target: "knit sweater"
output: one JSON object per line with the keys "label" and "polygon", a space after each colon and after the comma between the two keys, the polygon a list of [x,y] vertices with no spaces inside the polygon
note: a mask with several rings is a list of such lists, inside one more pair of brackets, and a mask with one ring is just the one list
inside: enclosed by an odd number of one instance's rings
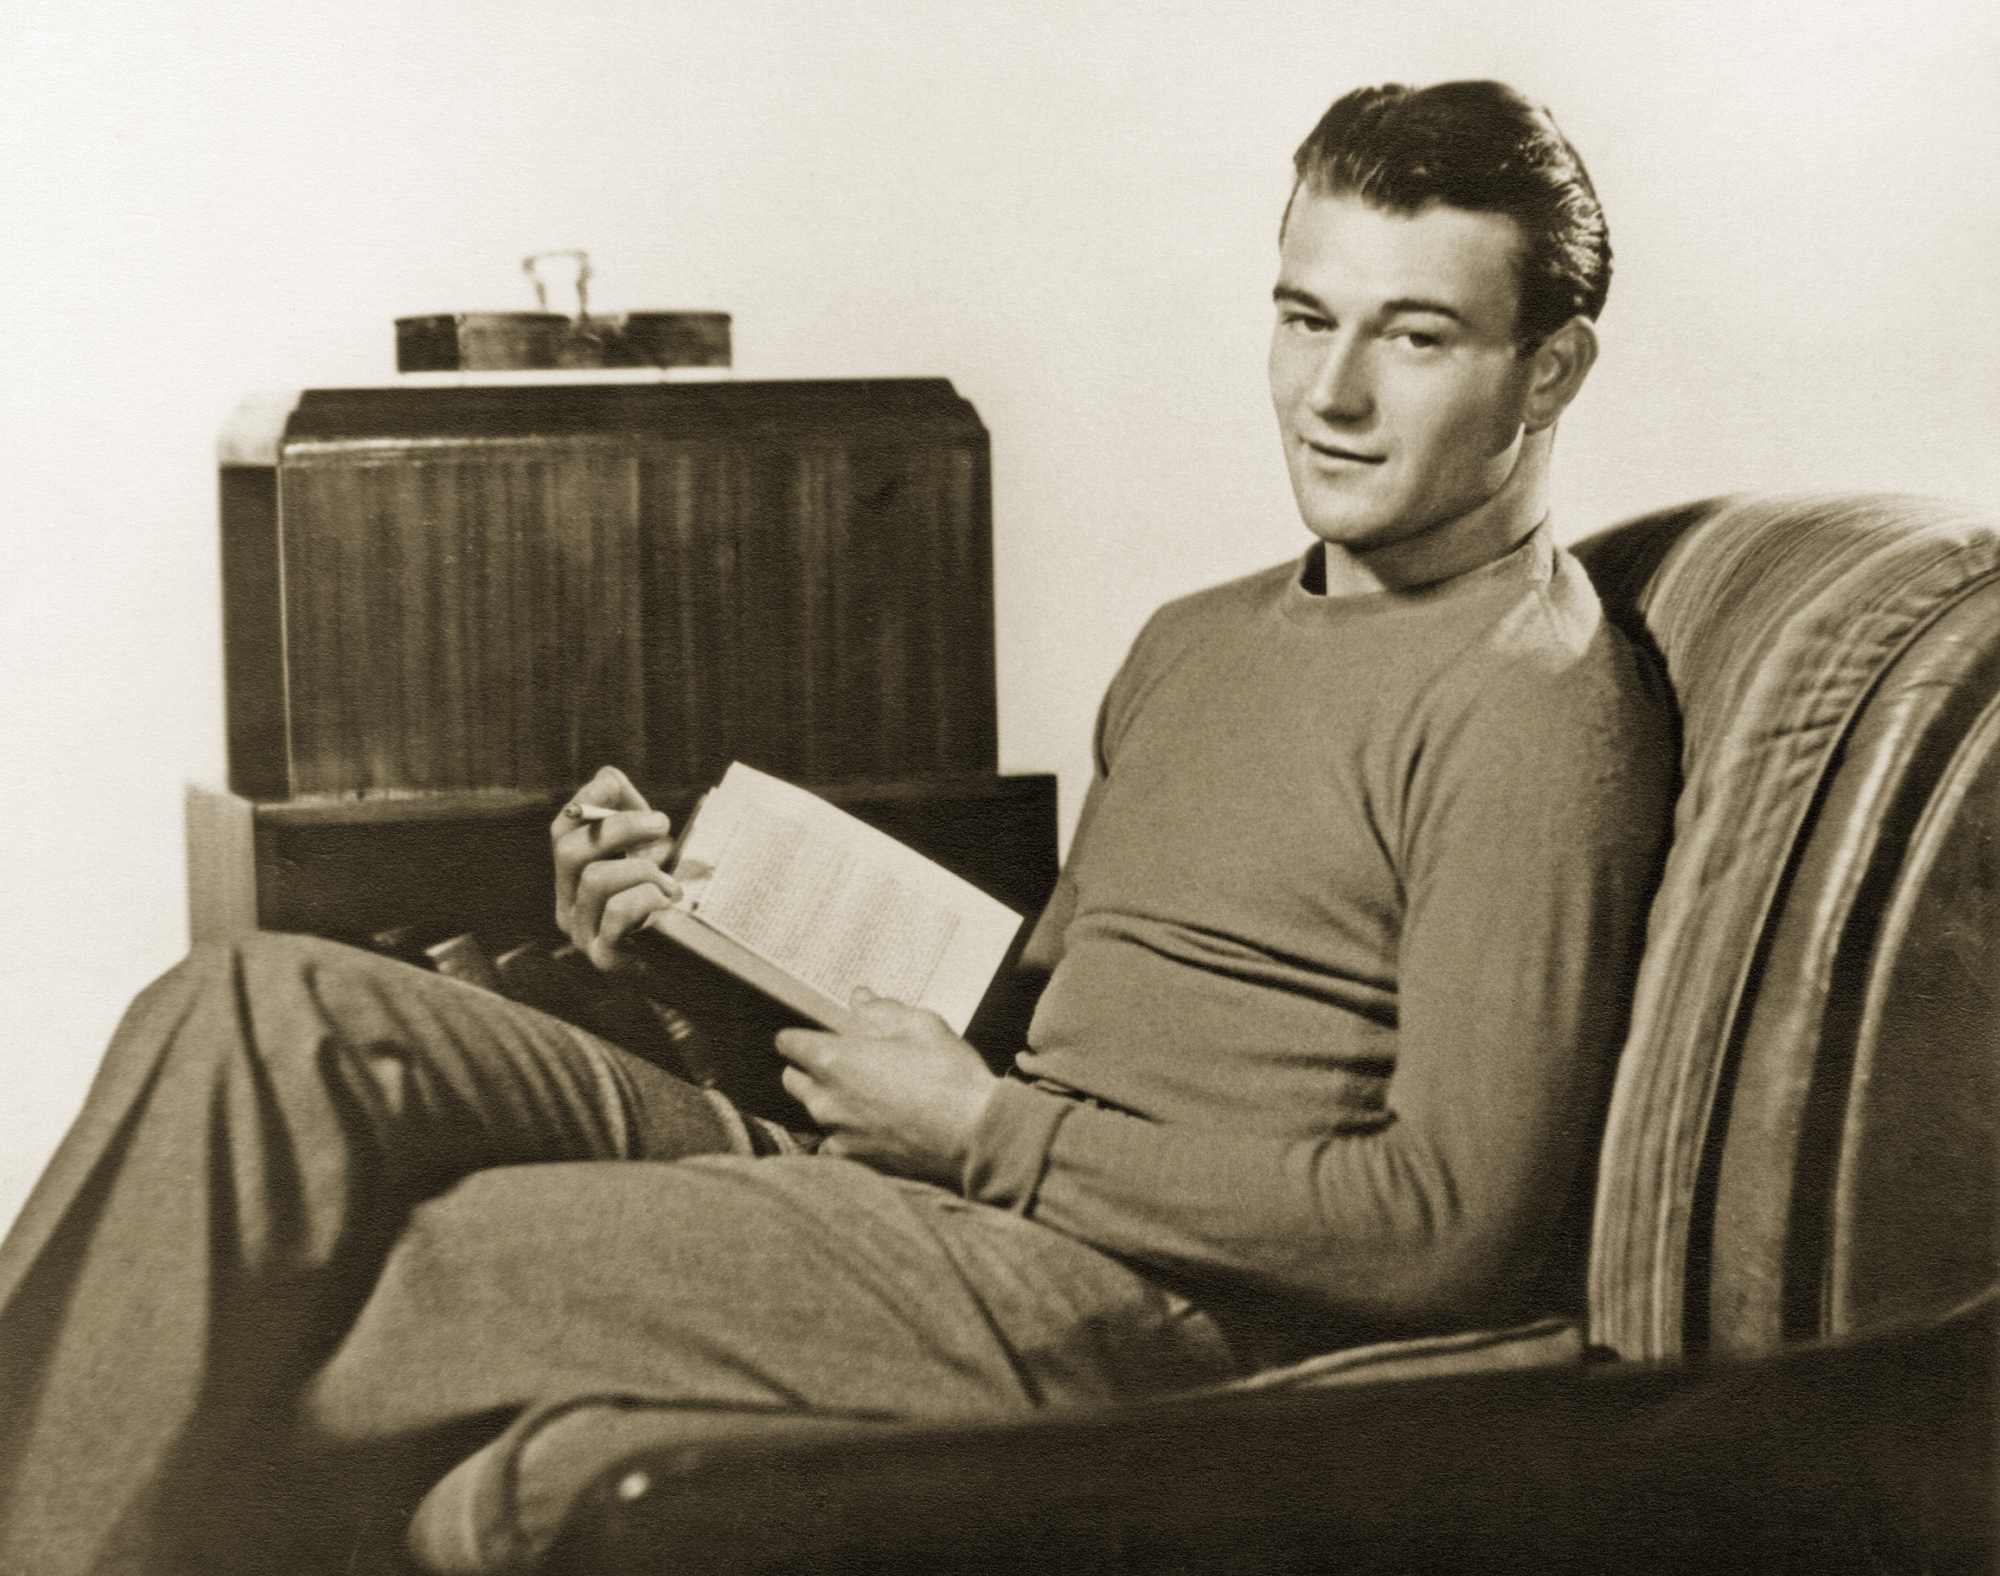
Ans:
{"label": "knit sweater", "polygon": [[1581,567],[1543,528],[1502,559],[1428,588],[1332,598],[1315,593],[1320,553],[1169,603],[1146,624],[1099,710],[1094,778],[1058,890],[1029,943],[1028,963],[1053,969],[1016,1068],[985,1108],[964,1174],[968,1196],[1019,1211],[1131,1262],[1196,1296],[1261,1360],[1332,1342],[1505,1320],[1577,1306],[1590,1166],[1676,788],[1675,720],[1663,682],[1606,619]]}

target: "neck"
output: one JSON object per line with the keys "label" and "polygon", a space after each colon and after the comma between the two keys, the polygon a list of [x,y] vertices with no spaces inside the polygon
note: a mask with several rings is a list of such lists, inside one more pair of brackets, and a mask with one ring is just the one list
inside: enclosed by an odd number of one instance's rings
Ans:
{"label": "neck", "polygon": [[1329,542],[1324,545],[1325,594],[1332,596],[1367,594],[1387,590],[1405,590],[1450,579],[1504,556],[1522,543],[1548,517],[1548,479],[1552,432],[1547,430],[1525,436],[1503,485],[1491,496],[1462,515],[1408,537],[1371,548],[1353,549]]}

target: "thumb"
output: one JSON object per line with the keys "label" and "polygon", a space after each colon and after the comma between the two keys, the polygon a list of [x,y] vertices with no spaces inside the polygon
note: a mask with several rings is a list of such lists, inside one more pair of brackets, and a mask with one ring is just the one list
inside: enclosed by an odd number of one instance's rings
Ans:
{"label": "thumb", "polygon": [[858,1022],[869,1032],[881,1035],[895,1035],[908,1027],[909,1015],[915,1010],[892,997],[881,994],[866,986],[857,986],[850,992],[849,1005]]}

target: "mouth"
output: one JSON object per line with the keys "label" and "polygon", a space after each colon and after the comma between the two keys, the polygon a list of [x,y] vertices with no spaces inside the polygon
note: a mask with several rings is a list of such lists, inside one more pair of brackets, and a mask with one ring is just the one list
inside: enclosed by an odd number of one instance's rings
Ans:
{"label": "mouth", "polygon": [[1303,446],[1316,457],[1335,462],[1368,465],[1378,465],[1385,462],[1387,455],[1367,453],[1320,441],[1302,439]]}

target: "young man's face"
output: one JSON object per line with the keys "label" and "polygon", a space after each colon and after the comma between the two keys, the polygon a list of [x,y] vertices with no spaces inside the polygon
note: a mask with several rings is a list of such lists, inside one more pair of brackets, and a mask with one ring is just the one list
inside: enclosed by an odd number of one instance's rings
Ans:
{"label": "young man's face", "polygon": [[1492,498],[1509,478],[1519,454],[1529,364],[1513,343],[1518,291],[1514,262],[1521,234],[1511,218],[1434,204],[1411,217],[1382,211],[1352,196],[1318,195],[1301,187],[1292,205],[1282,244],[1268,373],[1292,485],[1304,524],[1323,540],[1361,552],[1435,531]]}

